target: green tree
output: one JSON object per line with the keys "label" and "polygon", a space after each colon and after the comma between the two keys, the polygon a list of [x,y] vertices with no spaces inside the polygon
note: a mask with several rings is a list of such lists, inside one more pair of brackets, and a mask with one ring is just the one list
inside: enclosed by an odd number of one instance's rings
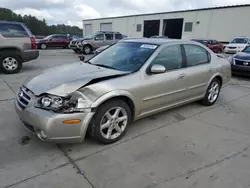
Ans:
{"label": "green tree", "polygon": [[16,21],[25,23],[30,30],[31,30],[34,35],[42,35],[44,36],[52,34],[61,34],[82,35],[82,29],[76,26],[71,26],[63,24],[53,25],[48,25],[45,19],[41,20],[40,20],[35,17],[30,15],[26,15],[22,16],[19,14],[14,13],[12,10],[0,7],[0,20],[12,21]]}

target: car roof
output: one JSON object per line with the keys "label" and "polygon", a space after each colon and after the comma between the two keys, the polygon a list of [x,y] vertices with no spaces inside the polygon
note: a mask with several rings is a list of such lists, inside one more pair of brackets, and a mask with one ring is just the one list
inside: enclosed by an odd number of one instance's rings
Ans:
{"label": "car roof", "polygon": [[25,24],[23,22],[11,21],[0,20],[0,23],[4,23],[15,24]]}
{"label": "car roof", "polygon": [[180,41],[184,42],[184,40],[175,39],[159,38],[133,38],[129,39],[129,38],[125,40],[121,40],[121,42],[134,42],[151,44],[162,45],[167,43],[182,42]]}

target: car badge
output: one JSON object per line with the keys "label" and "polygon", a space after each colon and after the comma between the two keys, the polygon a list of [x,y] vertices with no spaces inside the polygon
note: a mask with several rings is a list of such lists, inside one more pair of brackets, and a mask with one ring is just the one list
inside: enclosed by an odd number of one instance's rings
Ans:
{"label": "car badge", "polygon": [[19,94],[20,97],[23,97],[23,93],[22,90]]}
{"label": "car badge", "polygon": [[250,64],[248,62],[244,62],[243,64],[244,66],[248,66]]}

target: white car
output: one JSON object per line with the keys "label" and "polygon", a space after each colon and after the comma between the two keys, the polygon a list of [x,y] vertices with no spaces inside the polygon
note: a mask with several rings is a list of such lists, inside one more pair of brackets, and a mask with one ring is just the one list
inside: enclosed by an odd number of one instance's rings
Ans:
{"label": "white car", "polygon": [[239,37],[234,39],[225,47],[224,52],[227,53],[234,53],[232,54],[240,52],[247,46],[250,45],[250,38],[246,37]]}

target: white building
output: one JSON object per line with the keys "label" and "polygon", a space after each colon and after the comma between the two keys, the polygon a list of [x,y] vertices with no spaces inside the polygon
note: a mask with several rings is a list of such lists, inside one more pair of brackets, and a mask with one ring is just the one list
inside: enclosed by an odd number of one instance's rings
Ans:
{"label": "white building", "polygon": [[193,39],[197,38],[208,39],[216,39],[222,42],[228,42],[232,40],[232,38],[242,36],[250,36],[250,25],[249,21],[250,17],[250,4],[246,5],[242,5],[222,7],[206,8],[200,9],[176,11],[137,15],[114,17],[93,19],[83,20],[83,36],[85,36],[98,31],[117,31],[130,37],[149,37],[155,35],[165,35],[171,38]]}

